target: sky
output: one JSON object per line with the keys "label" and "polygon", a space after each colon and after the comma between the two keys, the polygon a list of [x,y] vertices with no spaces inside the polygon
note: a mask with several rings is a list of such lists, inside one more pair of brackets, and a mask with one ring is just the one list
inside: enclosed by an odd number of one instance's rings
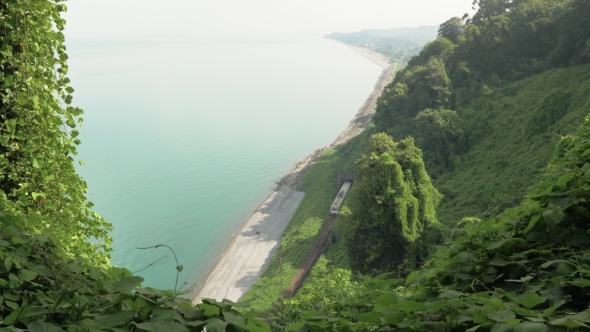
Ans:
{"label": "sky", "polygon": [[225,37],[251,35],[312,34],[322,35],[334,32],[351,32],[366,29],[385,29],[403,27],[415,27],[423,25],[438,25],[451,17],[471,13],[471,0],[214,0],[68,0],[68,12],[64,15],[67,21],[66,34],[68,38],[132,37],[149,36],[170,36]]}

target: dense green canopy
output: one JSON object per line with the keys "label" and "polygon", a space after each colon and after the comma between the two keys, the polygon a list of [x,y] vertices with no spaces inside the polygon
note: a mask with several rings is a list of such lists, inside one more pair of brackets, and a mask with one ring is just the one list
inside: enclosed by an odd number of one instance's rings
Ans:
{"label": "dense green canopy", "polygon": [[352,210],[352,215],[347,221],[347,230],[345,238],[348,256],[352,268],[363,273],[391,271],[403,263],[406,256],[406,246],[417,241],[425,228],[436,223],[436,207],[442,197],[433,186],[430,178],[424,168],[421,151],[415,147],[411,138],[396,143],[386,133],[372,135],[364,154],[357,162],[358,175],[355,179],[354,188],[349,204]]}

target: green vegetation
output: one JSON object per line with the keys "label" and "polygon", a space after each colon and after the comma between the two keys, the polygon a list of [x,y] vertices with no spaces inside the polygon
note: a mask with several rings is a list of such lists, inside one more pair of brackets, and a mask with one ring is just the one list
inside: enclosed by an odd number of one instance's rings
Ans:
{"label": "green vegetation", "polygon": [[[352,269],[365,274],[370,273],[391,271],[408,260],[406,249],[417,242],[423,230],[438,223],[435,216],[436,208],[442,197],[433,186],[425,170],[420,150],[415,147],[412,137],[396,143],[387,134],[376,134],[371,137],[362,157],[355,163],[359,173],[355,179],[356,189],[349,199],[352,213],[347,222],[345,237],[348,260]],[[425,257],[412,257],[410,261],[422,261]]]}
{"label": "green vegetation", "polygon": [[[73,163],[79,141],[76,126],[82,124],[81,109],[70,107],[73,89],[68,84],[63,28],[65,23],[59,14],[67,9],[59,0],[19,1],[0,1],[0,190],[0,325],[0,331],[58,332],[63,331],[201,331],[206,327],[208,331],[269,331],[269,327],[260,319],[242,316],[233,308],[234,304],[226,301],[207,300],[195,307],[186,299],[179,297],[179,289],[164,291],[139,287],[144,278],[132,275],[128,270],[109,266],[110,239],[108,235],[111,225],[91,210],[92,204],[85,199],[86,184],[77,174]],[[176,274],[183,270],[178,264]]]}
{"label": "green vegetation", "polygon": [[[207,300],[193,307],[178,289],[163,291],[141,287],[142,278],[109,265],[111,225],[91,210],[92,204],[85,199],[86,184],[76,173],[73,164],[82,110],[68,106],[72,102],[62,30],[64,5],[59,0],[11,1],[0,2],[0,190],[0,331],[202,331],[263,331],[287,329],[291,331],[569,331],[589,329],[590,213],[590,63],[590,0],[477,0],[478,12],[472,17],[452,18],[439,27],[439,38],[425,46],[396,77],[379,100],[373,124],[368,131],[335,150],[328,151],[305,176],[306,197],[286,231],[278,253],[283,268],[276,259],[245,299],[251,308],[236,310],[234,302]],[[334,228],[343,236],[320,261],[307,284],[293,299],[279,300],[306,254],[336,192],[336,171],[355,171],[359,174]],[[249,313],[264,313],[271,326]],[[390,272],[374,278],[359,273]],[[448,234],[447,243],[440,246],[442,235]]]}
{"label": "green vegetation", "polygon": [[[590,319],[588,308],[588,267],[590,263],[590,236],[587,230],[587,223],[590,218],[590,161],[588,157],[590,149],[590,116],[575,135],[564,137],[559,143],[554,157],[549,164],[543,181],[517,207],[508,209],[497,217],[481,222],[469,222],[455,232],[453,240],[440,250],[420,269],[413,272],[405,279],[381,280],[352,280],[346,271],[336,270],[331,273],[322,272],[322,266],[314,273],[324,279],[313,278],[305,290],[293,299],[285,301],[281,313],[272,325],[285,326],[299,321],[288,330],[323,331],[327,330],[348,331],[372,330],[457,331],[491,330],[496,331],[564,331],[587,330]],[[329,301],[320,301],[325,294],[331,296]]]}
{"label": "green vegetation", "polygon": [[[270,326],[277,329],[293,324],[289,330],[427,330],[560,331],[590,328],[587,307],[585,276],[588,230],[584,225],[590,216],[587,210],[589,121],[583,122],[590,109],[590,56],[590,0],[553,1],[541,0],[499,1],[473,1],[480,10],[472,17],[452,18],[441,25],[438,39],[426,45],[395,78],[379,100],[371,133],[388,133],[397,144],[410,140],[422,151],[425,168],[444,197],[437,209],[436,216],[449,230],[424,228],[424,239],[416,244],[399,240],[407,234],[402,230],[387,235],[387,227],[399,227],[398,209],[388,214],[388,206],[396,206],[396,195],[382,194],[408,192],[405,182],[391,180],[391,174],[402,174],[388,154],[361,158],[358,164],[359,177],[342,216],[344,238],[317,269],[299,295],[281,302]],[[424,265],[417,258],[419,271],[408,271],[406,253],[426,257],[436,249],[436,253]],[[359,273],[371,273],[366,262],[378,262],[382,272],[391,273],[371,280]],[[379,255],[380,239],[388,239],[386,255]],[[447,233],[449,243],[441,246],[435,239]],[[363,168],[370,159],[376,167]],[[575,135],[567,136],[583,124]],[[347,255],[342,259],[343,246]]]}

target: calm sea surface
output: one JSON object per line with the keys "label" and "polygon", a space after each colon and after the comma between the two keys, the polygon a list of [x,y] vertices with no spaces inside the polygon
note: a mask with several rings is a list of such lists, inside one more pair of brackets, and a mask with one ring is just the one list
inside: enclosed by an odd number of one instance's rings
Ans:
{"label": "calm sea surface", "polygon": [[316,149],[331,143],[345,127],[370,93],[381,71],[380,67],[356,54],[346,46],[317,36],[268,41],[241,40],[129,41],[71,40],[67,43],[72,84],[75,89],[74,104],[85,110],[79,158],[87,165],[78,169],[89,185],[89,199],[95,203],[95,209],[114,225],[113,264],[136,271],[165,256],[153,266],[138,273],[146,279],[144,285],[168,289],[174,288],[175,264],[172,254],[165,249],[139,250],[135,248],[163,244],[172,246],[184,268],[180,283],[201,283],[234,233],[253,210],[273,189],[273,184],[297,162]]}

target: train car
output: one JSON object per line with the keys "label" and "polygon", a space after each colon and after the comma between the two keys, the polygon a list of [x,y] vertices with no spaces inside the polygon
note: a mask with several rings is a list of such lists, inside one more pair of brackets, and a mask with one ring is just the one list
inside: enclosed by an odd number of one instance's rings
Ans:
{"label": "train car", "polygon": [[339,212],[345,198],[352,184],[352,181],[345,181],[342,186],[341,189],[335,199],[330,208],[330,214],[333,215],[338,215]]}

